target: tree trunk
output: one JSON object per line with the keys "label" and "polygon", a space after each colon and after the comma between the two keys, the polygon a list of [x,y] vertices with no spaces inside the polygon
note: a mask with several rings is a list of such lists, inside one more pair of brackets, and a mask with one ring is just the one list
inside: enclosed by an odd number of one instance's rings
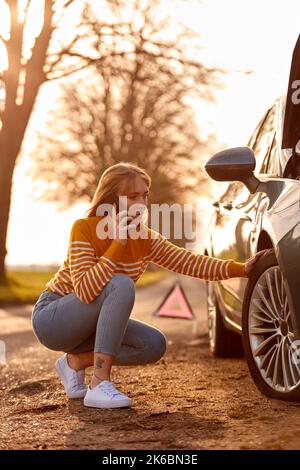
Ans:
{"label": "tree trunk", "polygon": [[0,163],[0,215],[1,213],[0,222],[0,283],[4,284],[7,281],[5,267],[5,258],[7,253],[6,244],[6,239],[11,201],[11,194],[13,171],[17,155],[10,154],[9,146],[3,143],[8,140],[9,134],[3,126],[0,136],[0,148],[2,149]]}
{"label": "tree trunk", "polygon": [[[53,0],[46,0],[44,14],[44,24],[40,34],[36,40],[33,48],[31,58],[27,61],[26,65],[22,65],[23,25],[17,19],[17,0],[9,0],[9,4],[11,16],[11,25],[10,38],[6,43],[9,67],[3,74],[6,94],[5,101],[5,108],[0,115],[2,126],[0,132],[0,283],[5,283],[7,280],[5,266],[5,260],[7,252],[6,242],[11,200],[12,181],[15,164],[21,148],[26,128],[30,118],[39,88],[46,78],[43,68],[45,63],[47,50],[53,29],[51,25],[53,10]],[[16,103],[20,74],[22,68],[26,72],[23,99],[21,104]],[[26,250],[26,237],[22,237],[23,245]]]}

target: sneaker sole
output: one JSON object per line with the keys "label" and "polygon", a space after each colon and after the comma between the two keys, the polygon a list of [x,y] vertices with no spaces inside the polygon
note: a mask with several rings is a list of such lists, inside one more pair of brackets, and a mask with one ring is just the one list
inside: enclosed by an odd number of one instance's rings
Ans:
{"label": "sneaker sole", "polygon": [[132,402],[131,400],[127,402],[120,402],[116,401],[111,403],[106,401],[102,401],[88,400],[85,399],[84,402],[84,406],[88,407],[99,408],[117,408],[130,407],[132,406]]}
{"label": "sneaker sole", "polygon": [[65,383],[65,377],[62,369],[61,368],[60,363],[57,361],[55,364],[55,368],[62,382],[66,393],[68,398],[75,399],[80,398],[84,398],[86,394],[87,390],[83,392],[79,392],[77,393],[71,394],[67,391]]}

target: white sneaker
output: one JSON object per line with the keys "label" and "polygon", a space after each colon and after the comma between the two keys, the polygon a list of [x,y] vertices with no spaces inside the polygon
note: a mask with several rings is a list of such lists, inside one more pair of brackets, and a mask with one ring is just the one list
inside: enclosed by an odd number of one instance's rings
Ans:
{"label": "white sneaker", "polygon": [[57,372],[64,386],[68,398],[83,398],[87,391],[87,387],[84,381],[85,379],[85,370],[76,371],[69,366],[67,360],[67,355],[66,353],[56,361],[55,366]]}
{"label": "white sneaker", "polygon": [[132,400],[128,397],[116,389],[112,383],[108,380],[104,380],[93,388],[89,387],[84,399],[84,405],[88,407],[103,408],[109,408],[128,407],[132,406]]}

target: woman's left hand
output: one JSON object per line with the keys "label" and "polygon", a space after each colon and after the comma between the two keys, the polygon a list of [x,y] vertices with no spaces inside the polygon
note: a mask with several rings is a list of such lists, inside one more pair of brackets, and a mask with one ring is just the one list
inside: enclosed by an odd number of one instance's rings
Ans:
{"label": "woman's left hand", "polygon": [[258,252],[252,257],[247,260],[245,264],[245,271],[248,277],[250,276],[253,269],[258,260],[262,257],[271,252],[273,252],[273,249],[266,249]]}

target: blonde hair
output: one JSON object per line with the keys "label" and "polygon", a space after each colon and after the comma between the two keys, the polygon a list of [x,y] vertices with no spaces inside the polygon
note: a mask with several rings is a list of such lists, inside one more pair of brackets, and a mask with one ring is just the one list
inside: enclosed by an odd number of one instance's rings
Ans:
{"label": "blonde hair", "polygon": [[124,190],[136,177],[141,177],[147,184],[149,189],[151,185],[151,178],[145,170],[132,163],[122,161],[107,168],[102,174],[92,200],[90,208],[87,211],[87,217],[92,217],[96,215],[97,208],[100,204],[105,203],[109,193],[114,193],[118,197],[120,189]]}

